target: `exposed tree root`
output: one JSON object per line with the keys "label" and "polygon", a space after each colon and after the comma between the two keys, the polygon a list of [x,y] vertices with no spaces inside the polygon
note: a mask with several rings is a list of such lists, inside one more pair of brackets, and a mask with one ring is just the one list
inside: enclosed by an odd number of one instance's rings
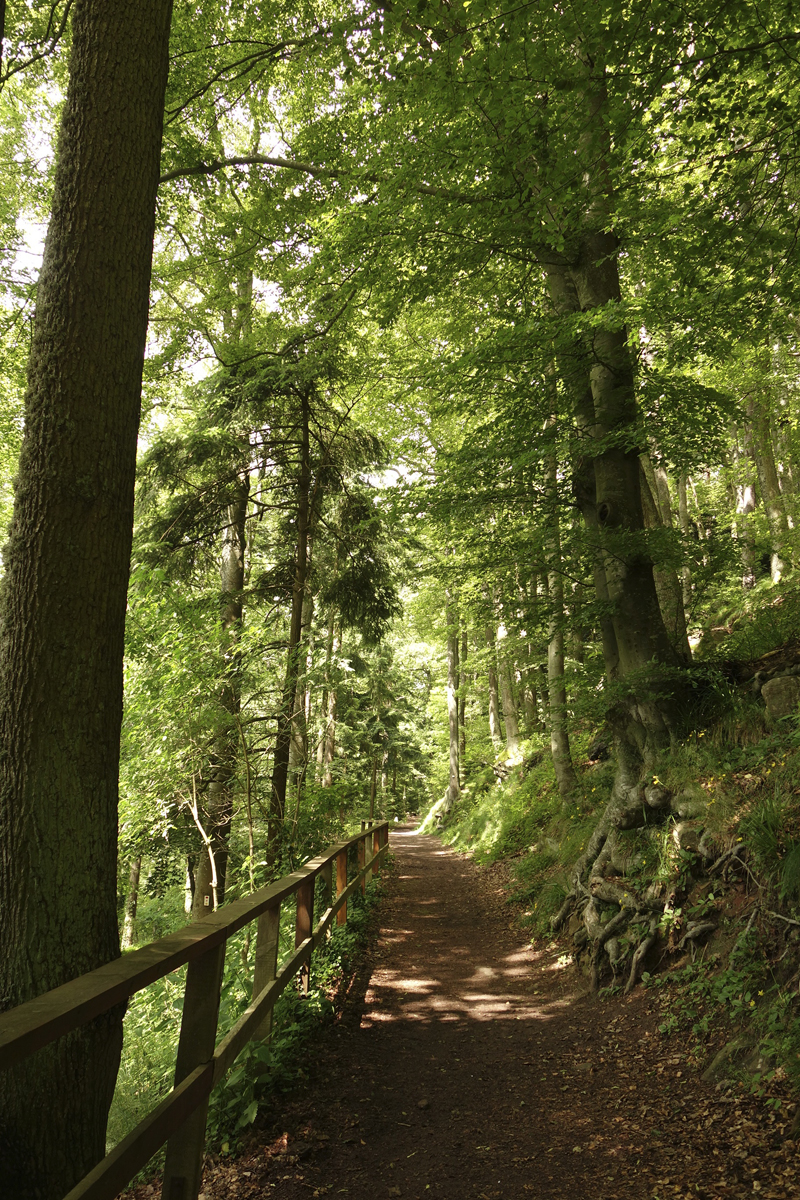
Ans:
{"label": "exposed tree root", "polygon": [[633,955],[629,977],[625,989],[626,995],[631,991],[638,981],[645,957],[657,938],[660,917],[654,914],[650,921],[647,934],[640,942]]}
{"label": "exposed tree root", "polygon": [[[746,868],[735,845],[717,857],[707,835],[700,835],[696,821],[706,813],[706,799],[690,791],[672,793],[643,768],[652,756],[648,751],[647,731],[642,720],[634,723],[634,736],[629,727],[617,741],[617,769],[611,799],[594,829],[584,852],[571,870],[569,891],[550,926],[556,932],[579,912],[582,921],[573,935],[578,954],[588,953],[592,985],[596,990],[609,967],[615,981],[622,963],[630,962],[625,990],[627,994],[639,981],[647,955],[660,938],[660,931],[674,930],[669,941],[673,949],[693,951],[700,940],[716,929],[716,922],[705,917],[682,928],[678,911],[681,871],[684,879],[692,856],[702,874],[713,875],[735,862]],[[633,859],[642,851],[623,832],[647,826],[661,841],[661,852],[667,866],[671,856],[674,866],[673,875],[646,881]],[[673,823],[670,841],[663,826],[670,818]],[[680,930],[680,941],[673,940]]]}

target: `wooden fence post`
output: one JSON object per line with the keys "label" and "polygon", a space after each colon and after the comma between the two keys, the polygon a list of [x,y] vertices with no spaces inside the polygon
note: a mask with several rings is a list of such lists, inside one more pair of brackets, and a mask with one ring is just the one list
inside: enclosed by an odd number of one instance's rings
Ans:
{"label": "wooden fence post", "polygon": [[[373,857],[379,853],[382,843],[382,830],[376,830],[374,834],[373,845]],[[375,867],[374,875],[378,876],[380,872],[380,862],[378,862]]]}
{"label": "wooden fence post", "polygon": [[[371,820],[368,824],[368,829],[364,841],[365,865],[371,864],[373,856],[373,841],[374,835],[372,831],[373,823]],[[367,872],[365,879],[366,885],[372,882],[373,873],[370,866]]]}
{"label": "wooden fence post", "polygon": [[[213,947],[188,965],[175,1077],[176,1086],[194,1070],[212,1059],[215,1046],[221,987],[226,945],[225,940],[218,946]],[[162,1200],[197,1200],[201,1182],[208,1103],[207,1097],[168,1141],[162,1188]]]}
{"label": "wooden fence post", "polygon": [[[258,918],[253,987],[253,999],[276,977],[279,946],[280,916],[280,902],[261,914]],[[266,1040],[271,1036],[273,1017],[273,1012],[271,1008],[254,1034],[255,1039]]]}
{"label": "wooden fence post", "polygon": [[[346,890],[347,884],[347,865],[348,851],[345,849],[338,853],[336,861],[337,865],[336,878],[336,886],[337,898]],[[342,925],[346,924],[347,908],[346,900],[337,913],[337,924]]]}
{"label": "wooden fence post", "polygon": [[[303,941],[311,935],[313,922],[315,876],[311,876],[299,886],[296,895],[296,918],[295,947],[299,946]],[[299,990],[302,995],[307,995],[309,990],[310,974],[310,960],[300,968],[299,977]]]}
{"label": "wooden fence post", "polygon": [[[359,872],[364,869],[366,858],[366,836],[363,836],[358,840],[358,866]],[[362,877],[360,885],[360,889],[363,895],[366,890],[366,879]],[[364,832],[366,826],[366,822],[362,820],[361,825],[362,836]]]}

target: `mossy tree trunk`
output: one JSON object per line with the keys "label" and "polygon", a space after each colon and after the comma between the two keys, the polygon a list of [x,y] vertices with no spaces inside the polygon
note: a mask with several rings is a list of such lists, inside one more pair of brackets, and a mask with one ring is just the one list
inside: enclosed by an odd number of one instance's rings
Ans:
{"label": "mossy tree trunk", "polygon": [[[3,926],[0,985],[3,1009],[11,1008],[107,962],[120,954],[116,906],[118,774],[125,614],[132,534],[134,481],[171,12],[170,0],[75,0],[69,85],[60,127],[52,209],[39,283],[29,364],[24,438],[3,588],[0,662],[0,904]],[[5,1073],[0,1094],[0,1172],[4,1194],[17,1200],[59,1200],[105,1153],[106,1122],[121,1051],[121,1011],[115,1010]]]}

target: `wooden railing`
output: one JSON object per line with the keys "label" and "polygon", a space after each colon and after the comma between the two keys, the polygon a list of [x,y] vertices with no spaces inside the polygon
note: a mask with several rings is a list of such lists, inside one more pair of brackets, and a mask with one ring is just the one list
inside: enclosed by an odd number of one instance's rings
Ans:
{"label": "wooden railing", "polygon": [[[168,1142],[162,1189],[162,1200],[196,1200],[200,1187],[209,1096],[249,1040],[270,1035],[273,1005],[295,975],[302,993],[308,991],[311,956],[335,918],[340,925],[345,923],[347,899],[358,887],[363,890],[379,867],[388,847],[388,822],[378,823],[335,845],[288,876],[240,900],[226,905],[205,919],[132,952],[0,1016],[0,1070],[20,1061],[44,1046],[126,1000],[161,977],[188,963],[174,1087],[170,1094],[81,1181],[64,1200],[112,1200],[163,1145]],[[225,951],[228,938],[258,919],[252,1003],[219,1043],[215,1045]],[[278,943],[281,903],[293,894],[296,898],[295,950],[278,972]],[[323,915],[314,928],[313,919],[317,881],[322,888]],[[348,850],[358,847],[358,870],[348,882]]]}

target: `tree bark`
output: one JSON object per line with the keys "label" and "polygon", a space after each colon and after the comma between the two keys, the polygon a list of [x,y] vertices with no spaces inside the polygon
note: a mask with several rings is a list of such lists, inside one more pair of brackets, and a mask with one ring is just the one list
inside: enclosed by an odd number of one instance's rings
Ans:
{"label": "tree bark", "polygon": [[526,733],[531,734],[541,730],[538,705],[538,700],[534,669],[530,662],[530,657],[532,653],[532,646],[528,644],[528,660],[525,664],[517,663],[523,684],[523,692],[522,696],[525,719]]}
{"label": "tree bark", "polygon": [[458,672],[458,612],[455,600],[450,590],[446,588],[447,656],[448,666],[447,699],[449,734],[449,781],[444,811],[448,813],[460,797],[459,767]]}
{"label": "tree bark", "polygon": [[320,719],[323,723],[320,728],[316,752],[318,781],[322,779],[324,763],[324,751],[326,738],[329,695],[331,684],[334,635],[336,611],[332,605],[329,610],[325,646],[325,659],[322,695],[319,707]]}
{"label": "tree bark", "polygon": [[558,485],[556,456],[554,452],[548,455],[547,468],[551,507],[547,536],[548,570],[547,574],[550,610],[548,656],[548,682],[551,754],[558,788],[563,801],[567,803],[573,798],[579,782],[572,761],[568,725],[566,687],[564,669],[564,603],[560,527],[557,489]]}
{"label": "tree bark", "polygon": [[142,857],[140,853],[132,859],[130,868],[128,888],[126,895],[121,946],[121,950],[129,950],[135,943],[135,928]]}
{"label": "tree bark", "polygon": [[198,814],[209,842],[199,852],[193,897],[192,914],[194,921],[209,915],[224,902],[233,809],[232,782],[236,773],[239,741],[238,717],[241,704],[241,675],[240,644],[243,613],[242,595],[245,577],[246,525],[249,490],[249,477],[239,487],[234,502],[227,507],[227,523],[222,535],[222,549],[220,563],[221,605],[221,644],[224,681],[219,703],[227,718],[218,732],[207,785]]}
{"label": "tree bark", "polygon": [[756,556],[753,523],[749,518],[756,508],[756,497],[754,481],[752,475],[753,463],[752,440],[746,426],[743,430],[731,429],[731,439],[733,446],[733,457],[737,476],[734,489],[734,499],[736,515],[732,530],[732,534],[739,544],[742,573],[742,588],[745,592],[756,585]]}
{"label": "tree bark", "polygon": [[[52,210],[43,259],[29,362],[24,441],[3,586],[0,655],[0,906],[3,923],[0,993],[6,1011],[119,955],[116,903],[117,795],[125,609],[131,547],[134,479],[171,11],[170,0],[77,0],[73,13],[69,87],[61,119]],[[105,1127],[121,1049],[121,1011],[116,1009],[4,1074],[0,1100],[0,1177],[13,1200],[58,1200],[104,1155]]]}
{"label": "tree bark", "polygon": [[[676,571],[668,562],[662,565],[654,565],[653,576],[663,621],[673,647],[679,659],[688,665],[692,660],[686,624],[682,587]],[[650,529],[662,529],[666,528],[664,510],[658,499],[656,477],[647,455],[643,454],[640,461],[642,505],[646,527]]]}
{"label": "tree bark", "polygon": [[271,793],[269,810],[267,859],[271,866],[277,862],[280,846],[281,829],[285,814],[293,713],[298,680],[301,672],[302,644],[302,616],[306,585],[310,520],[311,461],[310,454],[310,404],[307,392],[303,391],[301,398],[300,425],[300,466],[297,489],[295,560],[286,669],[278,718],[271,784]]}
{"label": "tree bark", "polygon": [[492,623],[487,623],[485,630],[486,643],[488,652],[487,681],[488,687],[490,736],[496,752],[502,743],[502,734],[500,718],[499,697],[494,629]]}
{"label": "tree bark", "polygon": [[771,574],[773,583],[778,583],[784,571],[789,529],[784,500],[780,488],[772,443],[770,412],[767,397],[753,397],[748,402],[747,411],[749,430],[760,489],[769,527],[772,547],[771,560]]}
{"label": "tree bark", "polygon": [[335,745],[337,710],[337,690],[332,668],[333,655],[339,652],[341,641],[341,627],[335,622],[335,615],[332,611],[329,626],[329,638],[326,659],[327,709],[327,718],[322,743],[322,787],[332,787],[333,779],[332,767],[335,751]]}
{"label": "tree bark", "polygon": [[[573,492],[586,528],[606,676],[609,682],[619,678],[620,661],[598,516],[597,489],[594,460],[596,439],[594,402],[590,380],[591,357],[580,339],[575,338],[569,351],[562,349],[557,360],[558,372],[571,403],[576,427],[575,449],[573,467]],[[550,266],[547,270],[548,291],[555,310],[561,317],[568,318],[581,312],[581,307],[575,283],[566,267]]]}
{"label": "tree bark", "polygon": [[[524,686],[526,724],[528,733],[543,732],[546,727],[545,715],[546,703],[543,684],[539,684],[540,665],[536,660],[541,657],[535,642],[529,641],[526,648],[526,662],[521,674]],[[539,623],[539,576],[534,573],[524,597],[526,613],[525,619],[532,631],[537,631]]]}
{"label": "tree bark", "polygon": [[377,791],[377,783],[378,757],[374,755],[372,762],[369,816],[370,822],[374,821]]}
{"label": "tree bark", "polygon": [[[311,632],[314,610],[314,597],[307,583],[303,604],[301,622],[301,635],[302,647],[299,655],[300,663],[292,718],[287,788],[293,790],[295,795],[295,830],[304,792],[308,761],[308,739],[309,693],[306,683],[311,667]],[[311,538],[309,535],[306,577],[308,581],[311,565]]]}
{"label": "tree bark", "polygon": [[513,689],[510,667],[505,651],[504,643],[507,636],[505,625],[501,622],[498,627],[496,644],[497,648],[497,670],[505,731],[507,752],[510,759],[516,760],[520,757],[521,741],[518,722],[518,714]]}
{"label": "tree bark", "polygon": [[686,559],[690,537],[690,525],[688,513],[687,488],[686,474],[679,474],[677,480],[678,504],[679,521],[684,549],[684,563],[681,573],[682,596],[685,616],[688,623],[692,607],[692,578],[691,569]]}
{"label": "tree bark", "polygon": [[[654,580],[652,562],[645,546],[645,525],[641,499],[639,449],[627,444],[637,419],[632,368],[625,329],[600,327],[594,331],[590,375],[599,451],[594,458],[597,515],[605,550],[605,570],[622,676],[627,676],[650,663],[676,664],[679,660],[663,622]],[[578,297],[583,311],[620,303],[621,299],[617,269],[618,244],[613,234],[599,233],[585,237],[579,259],[572,272]]]}
{"label": "tree bark", "polygon": [[466,759],[466,689],[468,650],[468,636],[466,623],[463,623],[461,634],[461,645],[459,661],[459,764],[463,779],[464,766]]}

